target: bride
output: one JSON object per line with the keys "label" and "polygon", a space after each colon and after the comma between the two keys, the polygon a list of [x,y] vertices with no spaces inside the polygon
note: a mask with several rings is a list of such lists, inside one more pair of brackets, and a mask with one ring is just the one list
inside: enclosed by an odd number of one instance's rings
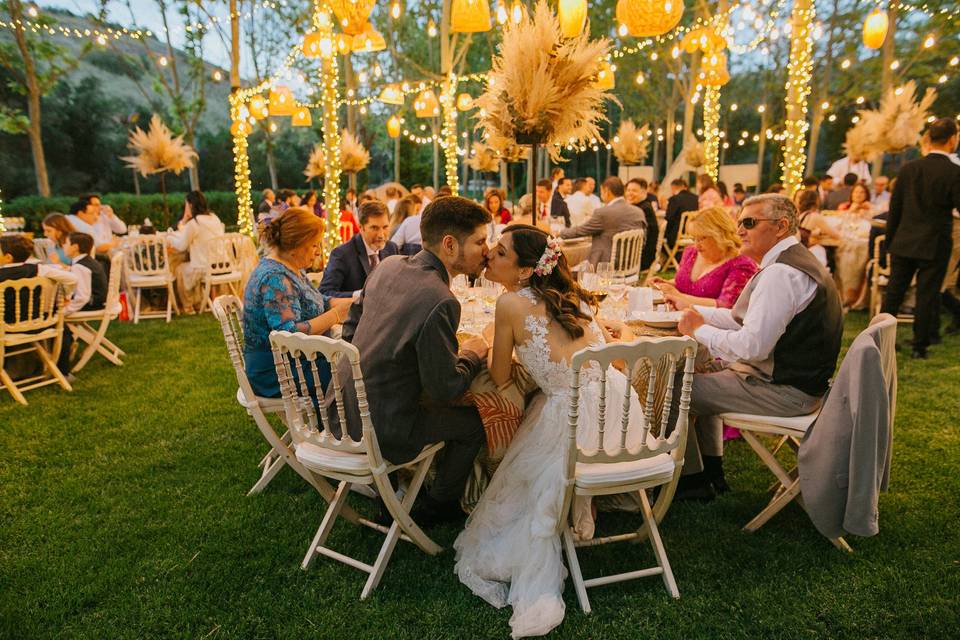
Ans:
{"label": "bride", "polygon": [[[562,622],[565,608],[561,593],[567,572],[563,565],[558,529],[563,499],[572,356],[581,349],[602,344],[605,336],[592,314],[597,305],[594,296],[577,285],[556,240],[541,229],[526,225],[508,226],[489,256],[485,277],[501,283],[507,291],[497,300],[492,348],[489,354],[489,371],[494,382],[500,386],[509,382],[514,351],[542,391],[528,406],[517,435],[454,546],[457,552],[456,573],[465,586],[497,608],[512,604],[511,630],[514,638],[545,634]],[[587,449],[598,449],[599,365],[582,371],[579,410],[578,446]],[[584,539],[593,538],[594,524],[590,500],[578,498],[574,504],[573,523],[575,536]],[[634,448],[639,444],[642,415],[636,393],[631,391],[631,417],[626,446]],[[629,383],[619,371],[611,368],[607,373],[609,397],[622,397]],[[620,421],[622,403],[612,401],[607,408],[608,419],[614,425]]]}

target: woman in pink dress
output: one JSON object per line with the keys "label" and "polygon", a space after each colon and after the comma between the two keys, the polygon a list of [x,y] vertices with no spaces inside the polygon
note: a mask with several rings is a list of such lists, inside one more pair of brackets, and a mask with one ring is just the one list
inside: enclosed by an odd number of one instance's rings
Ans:
{"label": "woman in pink dress", "polygon": [[732,308],[747,282],[758,269],[756,263],[748,257],[739,255],[740,243],[735,224],[725,210],[719,207],[712,207],[701,211],[688,225],[689,232],[696,242],[685,249],[674,282],[657,278],[653,280],[654,285],[663,292],[665,299],[678,309],[685,309],[695,305]]}
{"label": "woman in pink dress", "polygon": [[710,175],[706,174],[702,174],[696,177],[699,189],[699,209],[703,210],[710,207],[720,207],[724,206],[724,199]]}

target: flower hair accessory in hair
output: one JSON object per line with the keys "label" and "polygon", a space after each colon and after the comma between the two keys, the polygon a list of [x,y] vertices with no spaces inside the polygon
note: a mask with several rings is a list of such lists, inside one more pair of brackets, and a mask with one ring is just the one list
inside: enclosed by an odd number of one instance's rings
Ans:
{"label": "flower hair accessory in hair", "polygon": [[550,274],[555,267],[559,259],[560,253],[560,246],[558,240],[553,237],[548,237],[546,247],[543,254],[538,261],[534,269],[534,273],[539,276],[545,276]]}

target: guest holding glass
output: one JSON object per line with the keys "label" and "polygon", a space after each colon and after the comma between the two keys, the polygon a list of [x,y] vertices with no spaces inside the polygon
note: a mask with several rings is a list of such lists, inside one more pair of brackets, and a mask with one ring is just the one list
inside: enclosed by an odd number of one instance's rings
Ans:
{"label": "guest holding glass", "polygon": [[[251,275],[244,292],[244,313],[243,317],[245,370],[254,391],[260,397],[280,397],[280,390],[269,341],[270,331],[282,330],[313,335],[323,334],[346,317],[346,308],[353,300],[349,298],[339,300],[328,298],[315,289],[307,278],[304,269],[313,264],[320,249],[324,228],[323,221],[305,208],[291,207],[263,226],[260,240],[269,248],[269,253],[258,264]],[[324,362],[321,367],[321,383],[325,389],[330,377],[329,364]],[[312,380],[308,380],[308,386],[312,386]]]}
{"label": "guest holding glass", "polygon": [[685,249],[674,282],[655,277],[652,284],[663,292],[665,299],[678,309],[687,309],[693,305],[732,308],[749,279],[758,271],[757,263],[749,257],[740,254],[741,241],[734,222],[724,208],[712,207],[700,212],[688,225],[688,230],[696,242]]}

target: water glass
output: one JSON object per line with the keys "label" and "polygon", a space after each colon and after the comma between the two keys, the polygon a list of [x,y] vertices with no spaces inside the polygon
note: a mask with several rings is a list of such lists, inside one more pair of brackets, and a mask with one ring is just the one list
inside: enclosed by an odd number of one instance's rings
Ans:
{"label": "water glass", "polygon": [[652,288],[648,287],[637,287],[631,289],[629,293],[628,302],[629,308],[631,315],[638,313],[648,312],[653,310],[654,293]]}

